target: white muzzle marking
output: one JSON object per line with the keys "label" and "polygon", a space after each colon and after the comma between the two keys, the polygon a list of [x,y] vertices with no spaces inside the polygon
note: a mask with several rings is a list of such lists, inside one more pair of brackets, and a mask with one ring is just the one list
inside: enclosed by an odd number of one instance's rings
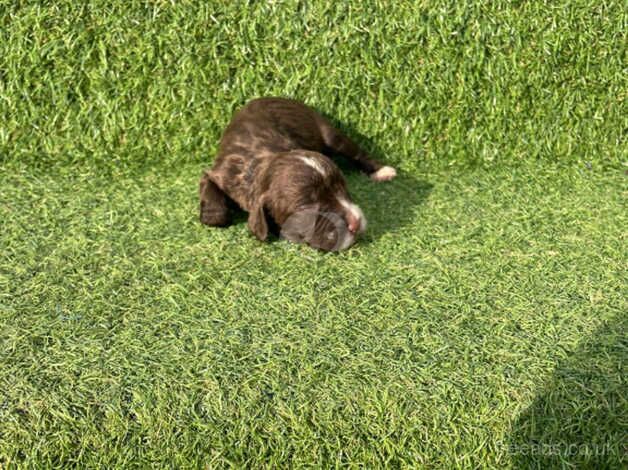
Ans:
{"label": "white muzzle marking", "polygon": [[347,200],[343,197],[339,197],[338,200],[341,205],[348,211],[351,213],[353,217],[359,221],[359,228],[356,232],[360,234],[366,230],[366,226],[367,222],[361,209],[355,204]]}

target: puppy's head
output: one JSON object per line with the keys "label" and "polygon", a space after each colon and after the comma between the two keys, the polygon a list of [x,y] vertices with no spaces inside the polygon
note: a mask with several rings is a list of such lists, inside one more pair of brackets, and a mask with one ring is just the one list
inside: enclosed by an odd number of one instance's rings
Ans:
{"label": "puppy's head", "polygon": [[[249,225],[258,238],[264,238],[267,230],[266,216],[270,215],[279,227],[281,237],[296,243],[305,243],[315,248],[327,251],[339,251],[349,248],[366,228],[366,220],[360,208],[351,201],[343,175],[337,167],[330,159],[319,153],[299,150],[289,152],[275,158],[268,166],[263,177],[266,190],[263,195],[262,208],[252,212]],[[259,237],[258,230],[261,226],[263,237]]]}

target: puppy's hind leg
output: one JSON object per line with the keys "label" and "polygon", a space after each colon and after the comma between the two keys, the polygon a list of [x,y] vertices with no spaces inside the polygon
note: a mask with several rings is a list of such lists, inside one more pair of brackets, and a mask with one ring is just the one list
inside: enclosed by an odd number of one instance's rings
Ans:
{"label": "puppy's hind leg", "polygon": [[393,179],[396,175],[396,171],[393,167],[384,165],[371,157],[349,138],[340,131],[334,127],[325,119],[317,115],[317,122],[326,147],[332,153],[339,154],[348,158],[353,162],[374,181],[385,181]]}
{"label": "puppy's hind leg", "polygon": [[200,219],[201,223],[211,226],[227,226],[230,222],[229,211],[227,197],[225,194],[212,180],[209,173],[206,170],[201,177],[199,190],[200,202]]}

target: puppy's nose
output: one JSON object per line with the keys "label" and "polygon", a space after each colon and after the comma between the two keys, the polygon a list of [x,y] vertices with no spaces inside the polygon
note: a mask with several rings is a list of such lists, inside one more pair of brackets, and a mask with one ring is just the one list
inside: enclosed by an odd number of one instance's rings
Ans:
{"label": "puppy's nose", "polygon": [[359,218],[350,213],[346,215],[347,226],[348,230],[353,234],[357,232],[360,227],[360,222]]}

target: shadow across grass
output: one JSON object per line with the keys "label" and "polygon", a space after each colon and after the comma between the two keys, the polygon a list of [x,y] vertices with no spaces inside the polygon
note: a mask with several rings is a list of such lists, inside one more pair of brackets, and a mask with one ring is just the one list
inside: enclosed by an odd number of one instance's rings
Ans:
{"label": "shadow across grass", "polygon": [[412,223],[416,216],[417,208],[425,202],[432,188],[432,184],[424,180],[400,173],[393,181],[377,183],[372,181],[365,176],[361,175],[350,174],[347,178],[350,193],[355,202],[361,207],[368,221],[368,226],[366,234],[362,242],[367,242],[375,241],[386,233],[395,232]]}
{"label": "shadow across grass", "polygon": [[507,444],[514,468],[584,468],[607,469],[625,468],[628,452],[628,388],[626,384],[625,364],[628,357],[628,343],[625,336],[628,320],[619,316],[598,330],[590,340],[585,340],[575,354],[558,367],[551,383],[532,405],[517,421]]}

